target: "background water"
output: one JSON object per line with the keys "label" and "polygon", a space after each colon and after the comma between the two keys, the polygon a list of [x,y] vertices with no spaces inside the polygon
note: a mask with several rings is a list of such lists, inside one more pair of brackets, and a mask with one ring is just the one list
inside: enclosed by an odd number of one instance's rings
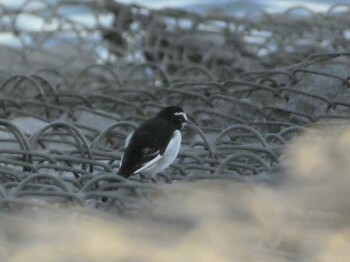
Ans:
{"label": "background water", "polygon": [[316,12],[324,12],[332,5],[336,3],[350,3],[350,1],[322,0],[308,0],[304,1],[296,0],[220,0],[216,1],[210,0],[179,0],[175,1],[167,0],[146,1],[142,0],[120,0],[121,3],[133,3],[143,5],[152,8],[156,8],[156,9],[169,7],[174,8],[182,8],[189,11],[199,12],[208,11],[212,9],[223,9],[227,12],[236,15],[242,15],[246,13],[250,14],[264,11],[271,12],[281,12],[291,7],[300,5],[311,9]]}
{"label": "background water", "polygon": [[[268,12],[280,12],[294,6],[303,6],[311,9],[316,12],[324,12],[332,5],[338,3],[350,4],[350,0],[344,0],[340,1],[334,0],[307,0],[303,1],[297,0],[219,0],[215,1],[211,0],[119,0],[115,2],[127,4],[136,4],[155,9],[166,8],[181,8],[190,11],[201,12],[219,8],[225,9],[228,12],[234,14],[250,13],[256,11],[260,12],[264,10]],[[10,1],[6,0],[0,0],[0,4],[3,5],[17,7],[26,2],[26,0],[14,0]],[[56,3],[58,0],[47,0],[46,3]]]}
{"label": "background water", "polygon": [[[218,12],[239,17],[247,17],[250,19],[260,18],[258,17],[265,12],[270,13],[278,13],[283,12],[290,8],[297,6],[303,7],[313,12],[326,12],[333,4],[350,4],[350,0],[344,0],[340,1],[334,0],[307,0],[303,1],[295,0],[220,0],[216,1],[208,0],[178,0],[174,1],[170,0],[120,0],[115,2],[126,4],[135,4],[154,9],[169,8],[180,8],[191,12],[202,13],[210,13]],[[45,30],[52,30],[57,27],[57,21],[53,20],[49,23],[43,19],[30,15],[22,14],[16,19],[16,27],[20,30],[24,30],[34,32],[41,32],[45,26]],[[91,16],[90,11],[84,8],[78,8],[65,8],[60,11],[60,15],[90,27],[96,26],[95,18]],[[0,0],[0,6],[4,6],[5,9],[17,9],[25,4],[27,9],[43,8],[42,2],[38,1],[15,0],[11,1],[5,0]],[[3,29],[0,33],[0,44],[17,48],[22,45],[12,33]],[[110,15],[100,16],[100,23],[105,27],[110,27],[114,18]],[[298,9],[295,14],[309,14],[309,12],[302,9]],[[55,5],[59,0],[46,0],[46,3]],[[91,42],[98,41],[95,35]],[[104,51],[98,51],[102,54]],[[2,23],[6,23],[5,19]]]}

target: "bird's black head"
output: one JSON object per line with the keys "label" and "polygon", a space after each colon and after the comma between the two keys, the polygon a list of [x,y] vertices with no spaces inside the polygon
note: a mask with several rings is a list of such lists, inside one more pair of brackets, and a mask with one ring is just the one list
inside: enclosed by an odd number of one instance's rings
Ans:
{"label": "bird's black head", "polygon": [[161,118],[174,124],[177,129],[182,129],[188,120],[186,113],[179,107],[174,106],[170,106],[170,107],[163,108],[157,115],[158,118]]}

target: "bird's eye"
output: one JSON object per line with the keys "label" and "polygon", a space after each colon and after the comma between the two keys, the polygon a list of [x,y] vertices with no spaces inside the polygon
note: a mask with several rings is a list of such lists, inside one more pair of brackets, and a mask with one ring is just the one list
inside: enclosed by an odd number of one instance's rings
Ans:
{"label": "bird's eye", "polygon": [[179,116],[179,121],[184,122],[186,122],[188,119],[186,113],[182,112],[177,112],[176,111],[175,116]]}

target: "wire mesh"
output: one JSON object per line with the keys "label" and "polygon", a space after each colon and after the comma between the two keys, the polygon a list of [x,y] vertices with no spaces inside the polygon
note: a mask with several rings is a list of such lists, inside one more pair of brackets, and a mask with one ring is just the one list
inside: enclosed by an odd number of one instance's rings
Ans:
{"label": "wire mesh", "polygon": [[[350,106],[348,102],[350,79],[350,5],[334,5],[322,15],[306,9],[301,17],[295,7],[280,15],[263,14],[259,19],[229,17],[222,14],[201,15],[173,9],[153,10],[135,5],[124,5],[111,1],[57,1],[31,0],[18,7],[0,6],[1,48],[0,143],[0,192],[2,206],[38,205],[34,198],[66,204],[72,203],[125,214],[137,208],[139,199],[151,199],[154,193],[160,194],[157,183],[187,182],[199,179],[235,179],[243,182],[245,177],[266,173],[278,162],[286,144],[308,126],[325,119],[349,119]],[[150,117],[162,107],[173,104],[182,106],[196,124],[186,126],[181,151],[175,163],[157,176],[156,184],[136,176],[126,179],[117,175],[125,138],[141,122]],[[100,198],[108,198],[109,202],[102,204]]]}

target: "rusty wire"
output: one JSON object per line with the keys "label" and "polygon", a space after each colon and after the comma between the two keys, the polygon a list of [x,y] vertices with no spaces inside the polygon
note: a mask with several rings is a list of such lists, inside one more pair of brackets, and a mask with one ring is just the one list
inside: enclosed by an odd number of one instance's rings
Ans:
{"label": "rusty wire", "polygon": [[[149,198],[159,189],[157,185],[136,176],[127,179],[116,175],[126,136],[140,123],[168,104],[182,105],[196,124],[185,128],[182,148],[176,162],[157,176],[157,183],[189,182],[198,179],[232,179],[241,181],[246,176],[269,172],[273,165],[277,165],[287,143],[308,126],[322,119],[350,119],[349,89],[350,65],[350,17],[349,8],[341,12],[333,5],[326,14],[317,14],[309,10],[307,17],[294,15],[295,9],[288,10],[282,15],[265,14],[257,21],[219,15],[202,15],[176,10],[150,10],[143,7],[122,5],[112,1],[60,1],[49,5],[43,0],[29,0],[17,8],[0,7],[0,25],[2,34],[10,34],[14,43],[9,46],[2,44],[0,48],[8,52],[9,56],[3,55],[0,79],[0,113],[0,203],[4,206],[11,204],[36,205],[30,201],[33,197],[63,203],[72,203],[125,213],[136,207],[139,198]],[[90,18],[90,23],[79,21],[61,11],[80,7]],[[34,17],[42,22],[40,30],[23,26],[22,15]],[[100,205],[100,198],[109,198],[108,204]],[[316,86],[325,80],[330,86]],[[109,16],[111,23],[104,22]]]}

